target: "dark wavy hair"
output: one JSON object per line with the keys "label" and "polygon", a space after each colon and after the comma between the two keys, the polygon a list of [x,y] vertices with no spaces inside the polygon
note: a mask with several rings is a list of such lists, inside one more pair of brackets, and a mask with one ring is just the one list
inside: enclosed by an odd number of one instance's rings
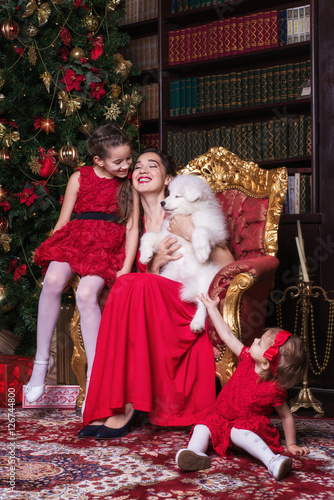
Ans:
{"label": "dark wavy hair", "polygon": [[[97,156],[103,160],[105,160],[109,155],[110,149],[125,145],[129,146],[132,153],[132,146],[131,141],[127,134],[117,126],[111,123],[107,123],[98,127],[93,131],[91,136],[88,141],[88,146],[92,157]],[[133,199],[132,186],[129,179],[125,178],[126,179],[120,179],[120,185],[117,192],[117,200],[119,208],[120,223],[126,223],[132,213],[133,207]]]}

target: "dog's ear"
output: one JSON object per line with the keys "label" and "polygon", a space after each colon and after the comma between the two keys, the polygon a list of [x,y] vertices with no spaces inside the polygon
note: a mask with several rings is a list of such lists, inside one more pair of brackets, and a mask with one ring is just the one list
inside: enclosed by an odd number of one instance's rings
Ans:
{"label": "dog's ear", "polygon": [[198,187],[192,186],[187,186],[185,190],[185,196],[186,200],[190,202],[194,202],[200,199],[202,194]]}

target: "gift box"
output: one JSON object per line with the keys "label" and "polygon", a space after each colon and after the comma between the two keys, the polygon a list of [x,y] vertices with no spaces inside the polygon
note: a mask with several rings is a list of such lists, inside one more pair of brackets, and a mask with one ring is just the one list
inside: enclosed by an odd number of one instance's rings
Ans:
{"label": "gift box", "polygon": [[7,406],[9,396],[11,396],[10,401],[12,401],[12,396],[15,396],[15,404],[20,404],[22,401],[22,386],[29,381],[33,367],[33,357],[0,354],[0,406]]}
{"label": "gift box", "polygon": [[27,402],[24,392],[24,385],[23,387],[23,391],[22,408],[46,408],[69,409],[74,409],[79,392],[79,385],[46,385],[44,394],[39,400],[33,403]]}

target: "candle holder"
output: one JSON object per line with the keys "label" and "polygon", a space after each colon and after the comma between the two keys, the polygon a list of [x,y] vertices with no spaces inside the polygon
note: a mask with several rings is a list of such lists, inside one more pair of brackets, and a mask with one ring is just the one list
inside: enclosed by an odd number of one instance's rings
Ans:
{"label": "candle holder", "polygon": [[[290,291],[290,298],[298,299],[296,312],[295,329],[295,335],[297,331],[298,319],[299,313],[301,316],[301,336],[307,355],[310,368],[315,375],[320,375],[326,368],[329,362],[332,343],[334,315],[334,299],[329,299],[325,290],[318,286],[314,286],[312,281],[305,281],[300,278],[298,285],[287,287],[279,298],[274,297],[271,293],[271,299],[277,306],[278,325],[283,328],[282,305]],[[329,319],[326,346],[324,359],[321,366],[319,362],[316,350],[315,334],[313,305],[310,298],[318,298],[321,293],[326,302],[329,302]],[[322,403],[314,397],[308,386],[308,375],[306,369],[302,383],[302,387],[298,395],[290,401],[290,410],[294,412],[301,408],[312,408],[320,414],[324,413]],[[316,368],[313,365],[310,353],[308,325],[310,316],[311,322],[311,328],[313,352]]]}

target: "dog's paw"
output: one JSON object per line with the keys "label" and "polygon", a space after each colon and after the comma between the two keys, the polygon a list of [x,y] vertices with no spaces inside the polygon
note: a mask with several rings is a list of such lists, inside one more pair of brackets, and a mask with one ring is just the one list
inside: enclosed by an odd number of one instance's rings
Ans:
{"label": "dog's paw", "polygon": [[209,244],[203,244],[195,246],[194,245],[194,249],[196,256],[197,260],[201,263],[202,263],[206,262],[209,258],[211,252],[211,248]]}
{"label": "dog's paw", "polygon": [[205,320],[204,322],[195,316],[191,322],[190,325],[191,330],[195,333],[200,333],[204,331],[205,327]]}
{"label": "dog's paw", "polygon": [[147,246],[145,247],[145,246],[140,249],[140,256],[139,261],[144,265],[145,265],[150,262],[153,256],[153,250],[152,248]]}

